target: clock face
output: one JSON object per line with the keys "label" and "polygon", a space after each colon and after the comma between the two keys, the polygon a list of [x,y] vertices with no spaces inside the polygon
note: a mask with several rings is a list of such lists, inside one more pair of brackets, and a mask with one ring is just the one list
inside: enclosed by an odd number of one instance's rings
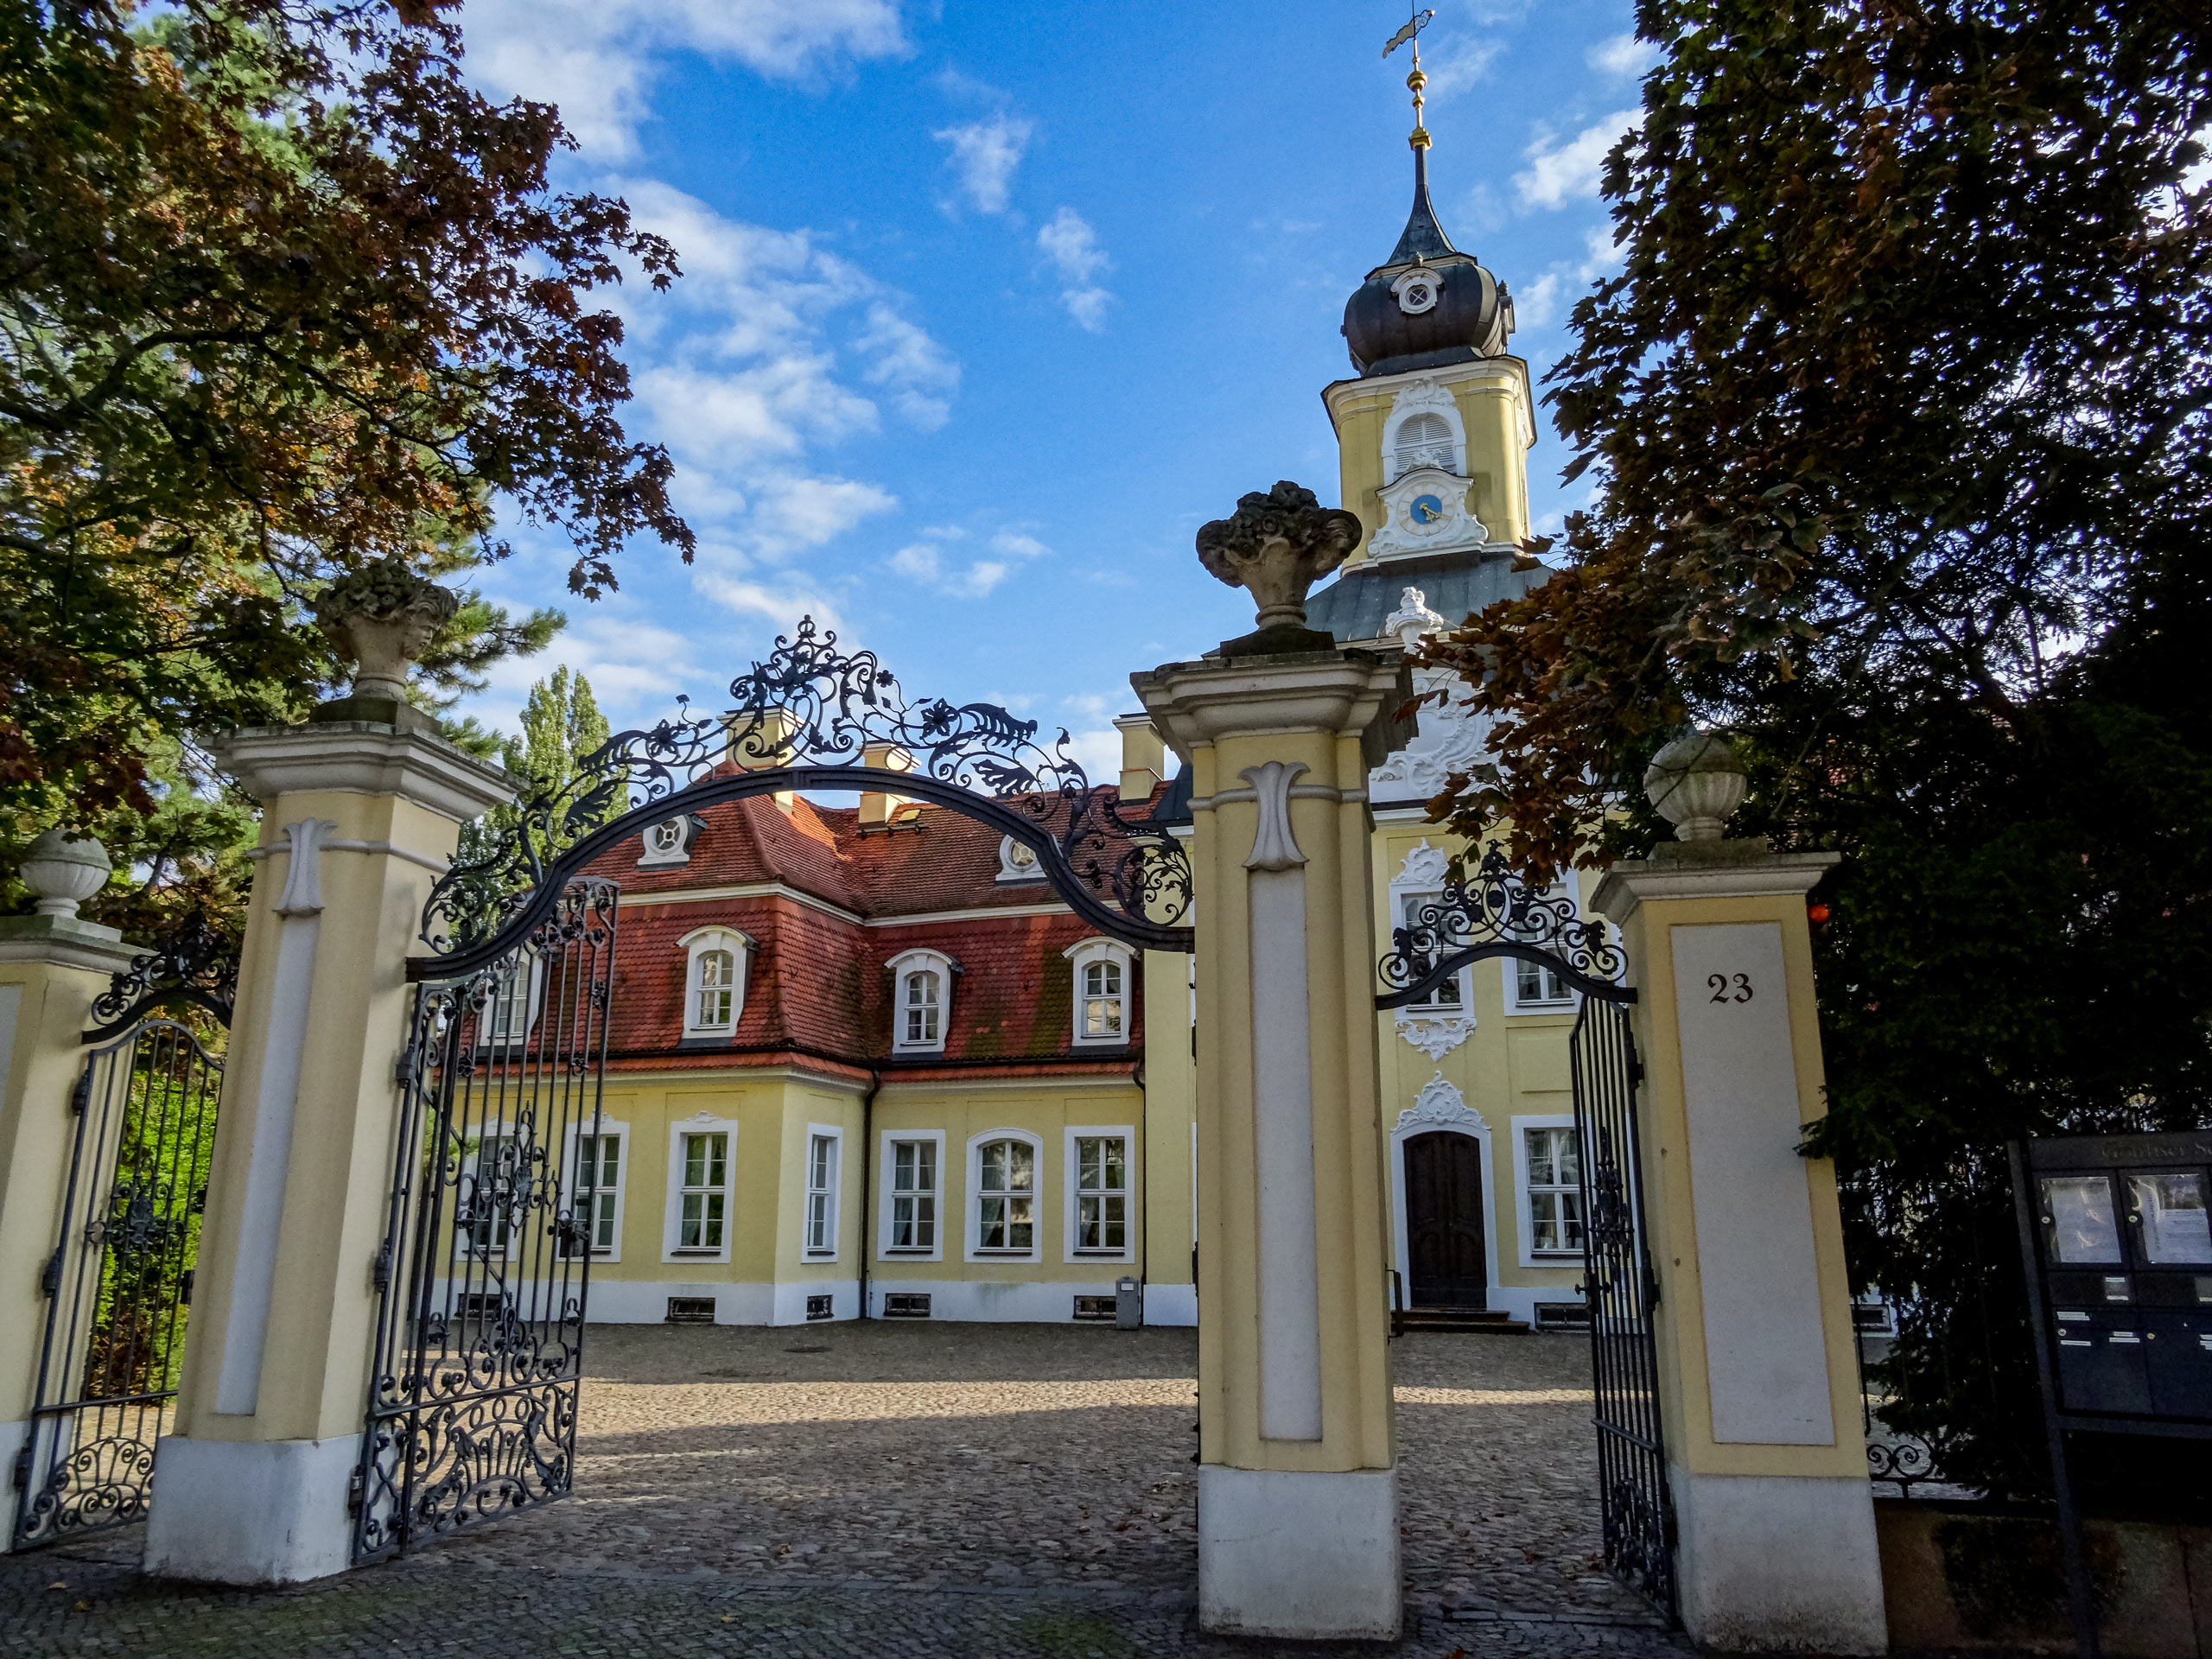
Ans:
{"label": "clock face", "polygon": [[1425,493],[1414,498],[1409,507],[1410,517],[1415,525],[1425,526],[1440,523],[1445,516],[1444,505],[1440,498],[1431,493]]}

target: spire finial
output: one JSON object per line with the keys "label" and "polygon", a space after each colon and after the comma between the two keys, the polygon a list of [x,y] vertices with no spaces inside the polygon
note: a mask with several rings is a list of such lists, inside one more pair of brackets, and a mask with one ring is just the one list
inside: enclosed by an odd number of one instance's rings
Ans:
{"label": "spire finial", "polygon": [[1431,140],[1423,123],[1424,92],[1427,79],[1421,67],[1418,35],[1434,17],[1433,9],[1425,10],[1414,8],[1408,21],[1386,44],[1382,54],[1386,59],[1399,45],[1410,43],[1412,49],[1412,67],[1406,83],[1412,95],[1414,124],[1408,138],[1409,146],[1415,153],[1417,170],[1424,158],[1421,153],[1430,147]]}

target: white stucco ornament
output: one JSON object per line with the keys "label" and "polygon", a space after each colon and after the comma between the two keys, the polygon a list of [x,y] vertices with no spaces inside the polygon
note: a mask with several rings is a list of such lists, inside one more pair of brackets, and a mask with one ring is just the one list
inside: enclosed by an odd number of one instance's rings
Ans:
{"label": "white stucco ornament", "polygon": [[1395,1127],[1400,1132],[1414,1129],[1440,1128],[1486,1131],[1488,1127],[1478,1113],[1466,1104],[1461,1090],[1444,1077],[1440,1071],[1419,1092],[1413,1106],[1402,1111]]}
{"label": "white stucco ornament", "polygon": [[1410,1046],[1434,1063],[1467,1039],[1478,1025],[1475,1016],[1467,1014],[1439,1013],[1432,1009],[1401,1008],[1395,1011],[1395,1026],[1398,1035]]}
{"label": "white stucco ornament", "polygon": [[339,826],[334,821],[310,818],[287,825],[283,828],[289,851],[286,884],[273,909],[278,916],[302,916],[318,914],[325,906],[320,887],[320,860],[327,839]]}
{"label": "white stucco ornament", "polygon": [[1384,510],[1384,524],[1370,537],[1370,553],[1380,557],[1431,553],[1487,545],[1488,528],[1467,508],[1468,479],[1431,465],[1411,467],[1378,493]]}
{"label": "white stucco ornament", "polygon": [[1683,842],[1722,839],[1726,818],[1741,805],[1747,789],[1747,779],[1732,734],[1722,731],[1700,731],[1668,744],[1656,754],[1643,779],[1648,798],[1657,811],[1674,824],[1676,838]]}
{"label": "white stucco ornament", "polygon": [[1268,761],[1259,766],[1244,768],[1239,774],[1255,791],[1258,810],[1258,823],[1253,848],[1243,865],[1249,869],[1277,872],[1293,869],[1308,861],[1296,842],[1289,818],[1288,792],[1294,779],[1309,769],[1303,762]]}
{"label": "white stucco ornament", "polygon": [[1396,278],[1390,286],[1401,311],[1408,315],[1421,315],[1434,308],[1440,294],[1440,274],[1423,264],[1417,264]]}
{"label": "white stucco ornament", "polygon": [[1425,593],[1419,587],[1407,586],[1402,591],[1399,607],[1382,620],[1382,637],[1396,639],[1404,651],[1414,652],[1427,634],[1444,629],[1447,620],[1427,607]]}
{"label": "white stucco ornament", "polygon": [[98,893],[111,874],[111,861],[102,845],[93,837],[56,827],[41,834],[31,844],[19,868],[19,877],[37,898],[35,911],[41,915],[74,919],[81,902]]}

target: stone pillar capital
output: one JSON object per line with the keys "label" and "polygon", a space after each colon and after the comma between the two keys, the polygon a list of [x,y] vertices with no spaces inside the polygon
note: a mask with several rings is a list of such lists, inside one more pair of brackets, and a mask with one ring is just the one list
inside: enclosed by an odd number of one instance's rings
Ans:
{"label": "stone pillar capital", "polygon": [[1230,738],[1282,733],[1323,733],[1360,740],[1363,762],[1370,767],[1411,741],[1414,722],[1397,718],[1397,710],[1414,695],[1409,670],[1401,652],[1341,649],[1168,664],[1131,677],[1131,683],[1157,728],[1186,763],[1196,750]]}
{"label": "stone pillar capital", "polygon": [[440,737],[373,722],[340,721],[282,728],[238,728],[225,734],[213,745],[218,759],[256,798],[267,804],[286,795],[324,792],[397,797],[454,823],[468,822],[490,807],[513,800],[518,785],[503,769],[476,759]]}
{"label": "stone pillar capital", "polygon": [[127,969],[139,948],[125,942],[118,930],[73,917],[36,915],[29,917],[0,918],[0,963],[40,963],[109,976]]}
{"label": "stone pillar capital", "polygon": [[1833,852],[1776,853],[1763,841],[1747,838],[1662,843],[1645,860],[1624,860],[1612,866],[1599,880],[1592,906],[1618,926],[1625,927],[1644,904],[1658,901],[1801,895],[1809,891],[1842,857]]}

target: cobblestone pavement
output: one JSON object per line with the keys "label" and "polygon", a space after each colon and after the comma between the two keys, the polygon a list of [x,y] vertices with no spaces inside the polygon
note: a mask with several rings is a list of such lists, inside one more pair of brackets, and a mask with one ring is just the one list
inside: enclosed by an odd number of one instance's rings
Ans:
{"label": "cobblestone pavement", "polygon": [[[1208,1640],[1195,1631],[1195,1333],[1185,1331],[867,1323],[810,1327],[611,1327],[593,1332],[574,1497],[334,1582],[281,1592],[212,1593],[150,1584],[130,1571],[136,1535],[0,1562],[0,1649],[11,1654],[363,1653],[486,1645],[525,1653],[1209,1655],[1265,1651],[1267,1645]],[[1670,1652],[1643,1604],[1599,1569],[1586,1340],[1569,1337],[1408,1335],[1395,1345],[1409,1619],[1404,1655]]]}

